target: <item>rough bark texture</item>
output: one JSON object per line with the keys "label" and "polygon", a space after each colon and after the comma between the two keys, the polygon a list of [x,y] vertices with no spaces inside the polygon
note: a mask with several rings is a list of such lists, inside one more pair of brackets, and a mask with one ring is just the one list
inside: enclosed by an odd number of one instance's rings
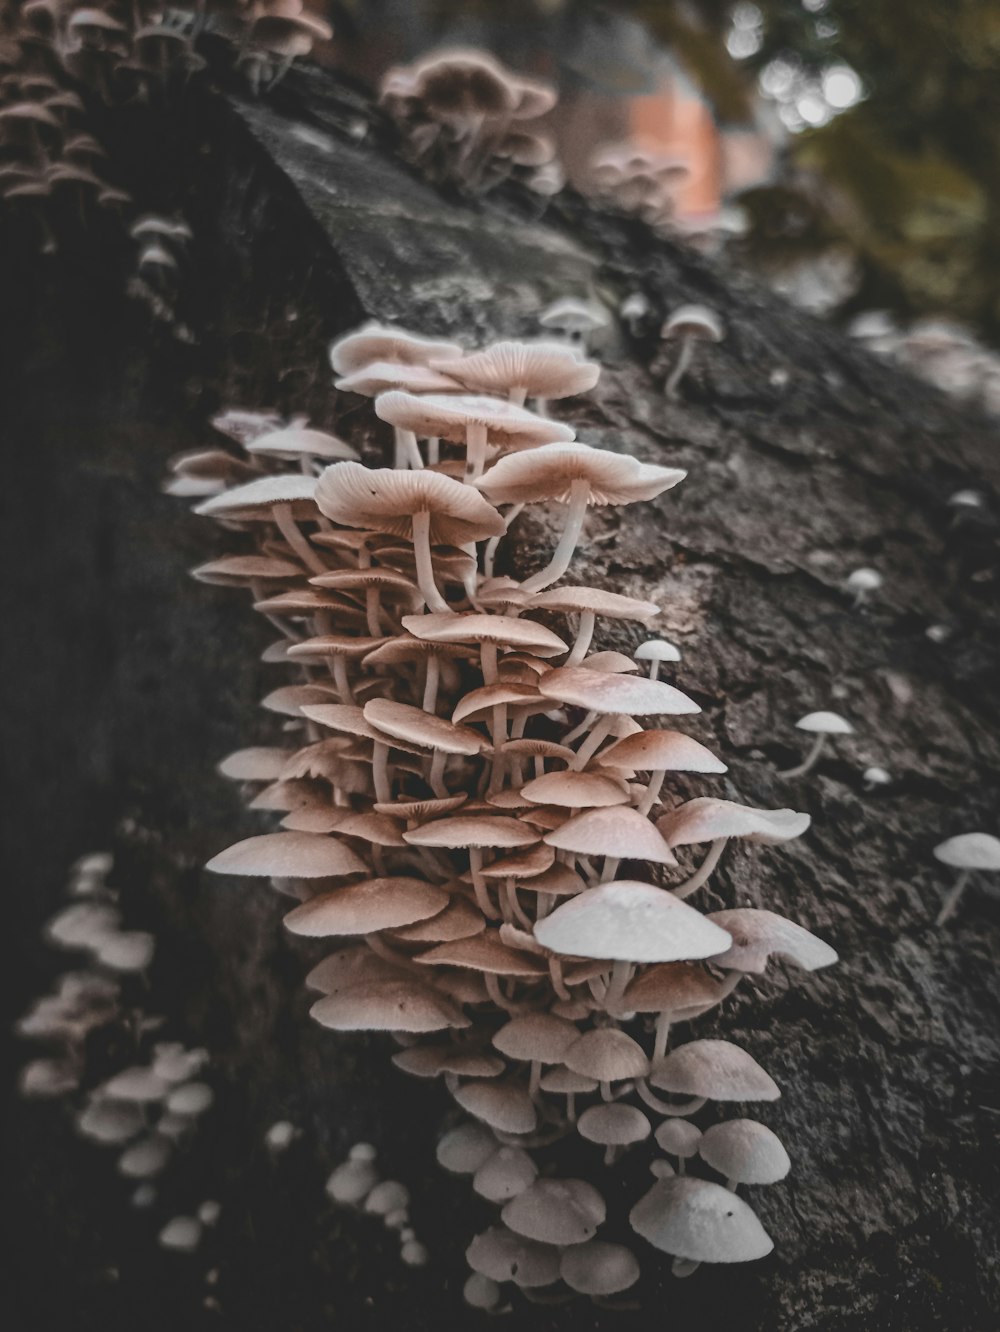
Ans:
{"label": "rough bark texture", "polygon": [[[663,605],[662,630],[684,648],[675,682],[703,706],[695,734],[719,746],[730,776],[688,791],[810,811],[813,830],[784,850],[730,849],[710,891],[711,906],[766,905],[804,923],[839,948],[842,964],[813,978],[780,970],[740,991],[718,1020],[699,1027],[743,1042],[784,1088],[769,1119],[793,1154],[793,1175],[753,1199],[777,1246],[769,1261],[672,1282],[647,1250],[640,1312],[525,1307],[518,1327],[813,1329],[974,1329],[997,1325],[998,1001],[994,983],[1000,916],[996,901],[974,886],[947,929],[931,926],[951,876],[930,857],[935,842],[960,831],[994,828],[998,793],[995,431],[730,272],[570,199],[537,223],[513,193],[487,206],[441,196],[399,164],[379,127],[361,144],[344,131],[366,106],[325,74],[296,74],[276,107],[197,93],[181,120],[141,127],[163,137],[164,160],[150,163],[136,127],[119,128],[119,150],[189,217],[196,234],[177,312],[190,341],[122,297],[122,271],[68,257],[31,265],[6,247],[3,376],[6,611],[7,909],[20,975],[15,1011],[44,990],[55,964],[38,939],[74,855],[114,843],[125,916],[160,939],[146,1007],[169,1016],[172,1031],[211,1047],[219,1103],[153,1217],[131,1212],[109,1155],[75,1140],[65,1108],[20,1102],[13,1113],[15,1262],[9,1328],[302,1330],[335,1327],[411,1331],[475,1323],[461,1303],[462,1247],[483,1219],[466,1186],[433,1165],[433,1143],[449,1104],[442,1090],[393,1071],[384,1041],[338,1038],[309,1024],[301,981],[312,953],[282,936],[282,903],[265,890],[209,878],[198,868],[213,851],[259,827],[212,769],[223,754],[275,732],[255,701],[278,680],[256,657],[268,635],[237,594],[191,584],[185,570],[216,550],[214,534],[157,490],[169,454],[208,439],[207,418],[220,404],[279,406],[379,448],[368,407],[331,390],[325,343],[367,315],[468,340],[535,332],[538,310],[557,295],[595,291],[612,303],[640,286],[658,311],[692,299],[714,305],[728,326],[722,345],[700,351],[675,404],[660,391],[669,360],[655,340],[608,339],[598,391],[564,408],[586,440],[689,468],[688,481],[657,503],[590,518],[576,575]],[[328,1170],[359,1137],[377,1143],[385,1171],[411,1186],[416,1227],[434,1255],[428,1269],[408,1272],[379,1224],[329,1208],[321,1189]],[[857,727],[808,778],[789,784],[774,775],[800,756],[799,714],[832,705]],[[161,1254],[153,1239],[164,1218],[209,1196],[223,1202],[221,1227],[194,1261]],[[872,604],[853,610],[841,584],[851,569],[872,563],[887,577]],[[262,1134],[283,1116],[305,1131],[279,1165],[267,1159]],[[525,571],[539,562],[550,532],[522,524],[512,556]],[[986,491],[993,507],[958,521],[945,499],[966,485]],[[889,788],[866,795],[860,772],[875,762],[893,774]],[[217,1309],[202,1306],[206,1267],[218,1266]],[[90,1053],[94,1081],[116,1056],[106,1041]],[[603,645],[633,647],[638,636],[625,628]]]}

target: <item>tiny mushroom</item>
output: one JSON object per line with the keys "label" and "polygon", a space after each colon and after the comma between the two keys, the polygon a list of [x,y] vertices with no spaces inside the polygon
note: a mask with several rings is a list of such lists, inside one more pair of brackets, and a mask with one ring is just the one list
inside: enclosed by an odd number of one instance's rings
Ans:
{"label": "tiny mushroom", "polygon": [[679,385],[690,364],[695,345],[700,341],[720,342],[724,336],[724,327],[718,315],[706,306],[690,304],[680,306],[668,316],[661,329],[661,337],[666,340],[680,340],[680,347],[675,364],[665,384],[665,391],[668,397],[676,397]]}
{"label": "tiny mushroom", "polygon": [[673,889],[676,896],[687,897],[707,881],[718,862],[729,839],[735,837],[771,845],[779,844],[800,836],[810,827],[811,817],[807,814],[785,808],[774,810],[760,810],[734,802],[708,797],[699,797],[685,803],[670,811],[658,821],[657,827],[671,847],[711,841],[711,849],[699,869],[687,880]]}
{"label": "tiny mushroom", "polygon": [[954,913],[971,875],[982,871],[995,873],[1000,870],[1000,839],[987,833],[975,832],[955,836],[937,845],[932,853],[938,860],[961,871],[951,891],[948,895],[935,921],[936,926],[944,924]]}
{"label": "tiny mushroom", "polygon": [[764,1125],[752,1119],[735,1119],[714,1124],[703,1133],[697,1147],[699,1155],[726,1179],[726,1187],[733,1191],[740,1184],[762,1185],[774,1183],[784,1178],[792,1166],[786,1151],[775,1133]]}
{"label": "tiny mushroom", "polygon": [[811,770],[822,754],[831,735],[849,735],[854,733],[854,727],[846,719],[835,713],[828,711],[818,711],[803,716],[795,723],[796,728],[816,734],[816,740],[802,763],[793,768],[778,772],[778,776],[789,778],[796,778],[804,775]]}

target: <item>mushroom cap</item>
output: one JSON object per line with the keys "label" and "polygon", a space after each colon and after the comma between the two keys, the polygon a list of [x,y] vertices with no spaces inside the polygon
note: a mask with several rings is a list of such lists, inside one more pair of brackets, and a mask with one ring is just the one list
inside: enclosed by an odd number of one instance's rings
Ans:
{"label": "mushroom cap", "polygon": [[[539,843],[529,849],[498,859],[481,871],[482,877],[489,879],[510,878],[533,880],[549,871],[553,866],[555,855],[554,850],[543,843]],[[471,883],[471,873],[467,879]]]}
{"label": "mushroom cap", "polygon": [[502,1222],[515,1233],[543,1243],[561,1245],[580,1244],[592,1238],[606,1217],[606,1206],[601,1194],[589,1183],[576,1179],[539,1179],[506,1204],[501,1213]]}
{"label": "mushroom cap", "polygon": [[640,1273],[639,1263],[629,1249],[622,1245],[598,1240],[591,1240],[583,1244],[571,1246],[563,1251],[560,1257],[560,1276],[569,1288],[584,1295],[609,1295],[628,1289],[638,1280]]}
{"label": "mushroom cap", "polygon": [[659,608],[656,604],[593,587],[560,587],[543,591],[531,598],[529,605],[534,610],[546,610],[564,613],[591,613],[605,618],[646,622],[659,612]]}
{"label": "mushroom cap", "polygon": [[407,943],[441,943],[462,940],[483,932],[485,928],[485,921],[477,907],[461,897],[454,897],[441,912],[425,920],[392,931],[392,939]]}
{"label": "mushroom cap", "polygon": [[327,467],[315,484],[315,501],[325,516],[346,526],[391,534],[412,540],[413,514],[426,511],[430,516],[430,540],[432,544],[464,544],[502,535],[506,529],[502,516],[471,487],[439,473],[423,470],[370,469],[356,462],[340,462]]}
{"label": "mushroom cap", "polygon": [[195,514],[241,521],[271,521],[274,505],[291,505],[294,517],[308,517],[314,515],[316,509],[315,498],[317,478],[298,473],[285,473],[276,475],[268,475],[210,496],[195,508]]}
{"label": "mushroom cap", "polygon": [[724,336],[724,328],[718,315],[708,307],[696,304],[687,304],[679,307],[669,315],[663,326],[662,336],[669,337],[682,336],[717,342],[721,341]]}
{"label": "mushroom cap", "polygon": [[654,1136],[658,1146],[667,1153],[685,1159],[694,1156],[697,1152],[702,1133],[695,1125],[681,1118],[672,1117],[664,1120],[658,1127]]}
{"label": "mushroom cap", "polygon": [[608,674],[585,667],[557,667],[539,678],[538,689],[543,696],[593,712],[630,715],[671,714],[675,715],[699,713],[701,709],[694,701],[664,681],[623,674]]}
{"label": "mushroom cap", "polygon": [[520,1286],[529,1288],[550,1285],[559,1278],[559,1250],[551,1245],[534,1242],[499,1226],[477,1235],[466,1250],[466,1258],[473,1271],[498,1282],[513,1281]]}
{"label": "mushroom cap", "polygon": [[512,616],[484,614],[432,613],[432,614],[403,616],[401,622],[405,630],[423,641],[450,644],[494,643],[507,647],[526,649],[540,656],[552,656],[567,651],[567,644],[549,629],[533,621]]}
{"label": "mushroom cap", "polygon": [[415,962],[432,966],[454,966],[494,975],[534,977],[544,974],[546,969],[541,960],[532,954],[512,948],[502,942],[493,929],[466,938],[441,944],[414,958]]}
{"label": "mushroom cap", "polygon": [[712,913],[707,917],[731,935],[732,943],[726,952],[713,959],[715,965],[755,974],[763,973],[771,956],[775,954],[810,972],[835,963],[839,957],[834,949],[800,925],[768,910],[749,908],[735,908]]}
{"label": "mushroom cap", "polygon": [[542,327],[553,328],[570,332],[588,332],[607,326],[611,321],[603,307],[592,301],[584,301],[574,297],[564,297],[556,300],[547,307],[539,317],[539,323]]}
{"label": "mushroom cap", "polygon": [[778,844],[802,835],[811,824],[810,815],[789,809],[761,810],[734,802],[708,797],[698,797],[673,809],[657,821],[657,827],[671,847],[701,843],[721,838],[737,837],[767,844]]}
{"label": "mushroom cap", "polygon": [[774,1100],[780,1096],[780,1090],[763,1068],[742,1048],[730,1042],[716,1039],[699,1039],[677,1047],[655,1066],[649,1081],[659,1089],[678,1094],[721,1101],[738,1100]]}
{"label": "mushroom cap", "polygon": [[330,460],[357,460],[358,453],[352,446],[335,436],[328,433],[297,426],[266,432],[244,445],[247,454],[297,460],[302,457],[313,457]]}
{"label": "mushroom cap", "polygon": [[474,1080],[463,1083],[454,1090],[454,1098],[461,1107],[496,1130],[507,1133],[518,1134],[530,1133],[535,1129],[537,1122],[537,1112],[533,1101],[524,1088],[518,1083],[510,1081],[484,1080]]}
{"label": "mushroom cap", "polygon": [[544,839],[547,844],[558,849],[585,855],[599,855],[648,861],[675,866],[676,861],[671,850],[653,824],[635,809],[619,806],[606,806],[587,810],[568,819],[562,825],[547,833]]}
{"label": "mushroom cap", "polygon": [[375,698],[366,703],[363,710],[365,719],[384,734],[413,745],[442,751],[449,754],[476,755],[487,745],[484,737],[469,727],[461,726],[417,707],[385,698]]}
{"label": "mushroom cap", "polygon": [[135,1103],[106,1100],[99,1096],[92,1096],[76,1120],[76,1127],[82,1135],[104,1144],[120,1145],[136,1137],[144,1127],[143,1115]]}
{"label": "mushroom cap", "polygon": [[883,575],[873,568],[864,567],[852,571],[845,581],[845,586],[852,591],[873,591],[878,589],[883,585],[884,581]]}
{"label": "mushroom cap", "polygon": [[507,1069],[504,1061],[495,1056],[476,1050],[465,1050],[449,1045],[416,1045],[397,1052],[392,1057],[392,1062],[403,1071],[418,1077],[431,1078],[447,1073],[469,1077],[486,1078],[499,1076]]}
{"label": "mushroom cap", "polygon": [[150,1066],[134,1065],[118,1072],[105,1083],[101,1090],[102,1094],[112,1099],[138,1104],[146,1104],[162,1101],[168,1090],[168,1084]]}
{"label": "mushroom cap", "polygon": [[622,505],[641,500],[650,500],[682,481],[686,474],[683,470],[642,463],[631,456],[597,448],[580,442],[547,442],[527,452],[509,454],[492,465],[474,484],[494,503],[526,503],[546,500],[569,502],[575,480],[587,482],[587,503],[597,505]]}
{"label": "mushroom cap", "polygon": [[410,365],[428,365],[432,359],[460,358],[463,354],[462,346],[451,342],[423,338],[401,329],[370,322],[333,343],[330,348],[331,365],[338,375],[347,375],[379,360]]}
{"label": "mushroom cap", "polygon": [[542,1090],[562,1095],[585,1093],[596,1090],[599,1085],[598,1080],[575,1072],[564,1066],[557,1066],[545,1071],[540,1078],[539,1084]]}
{"label": "mushroom cap", "polygon": [[820,711],[806,714],[795,723],[796,728],[811,732],[823,734],[854,734],[854,728],[847,720],[835,713],[828,711]]}
{"label": "mushroom cap", "polygon": [[649,1137],[651,1130],[649,1121],[645,1114],[636,1107],[618,1102],[610,1102],[589,1107],[580,1115],[577,1125],[579,1133],[588,1140],[606,1146],[622,1146],[641,1141]]}
{"label": "mushroom cap", "polygon": [[571,441],[576,433],[567,424],[550,420],[500,398],[470,394],[447,395],[429,394],[418,396],[400,391],[389,391],[375,399],[376,416],[394,426],[411,431],[419,437],[437,437],[464,444],[469,425],[485,425],[488,443],[496,447],[533,450],[540,445],[549,445],[554,441]]}
{"label": "mushroom cap", "polygon": [[436,369],[447,365],[447,372],[469,389],[489,393],[519,388],[532,397],[561,398],[583,393],[594,387],[600,375],[600,366],[595,363],[581,361],[574,351],[561,343],[539,341],[535,342],[501,341],[457,361],[435,364]]}
{"label": "mushroom cap", "polygon": [[613,1082],[648,1075],[650,1066],[646,1054],[635,1040],[617,1028],[597,1028],[579,1037],[565,1052],[563,1063],[573,1073],[602,1082]]}
{"label": "mushroom cap", "polygon": [[219,874],[288,878],[321,878],[367,872],[367,867],[349,847],[331,837],[299,832],[283,832],[252,837],[239,842],[219,853],[208,862],[206,868]]}
{"label": "mushroom cap", "polygon": [[205,563],[192,570],[191,575],[198,581],[217,586],[246,586],[257,580],[277,580],[286,582],[301,577],[301,567],[290,561],[270,556],[249,554],[225,556]]}
{"label": "mushroom cap", "polygon": [[[437,393],[462,392],[462,385],[449,375],[424,365],[408,365],[385,361],[375,361],[336,380],[334,387],[343,392],[350,392],[369,397],[375,397],[388,391],[399,390],[410,393],[433,392]],[[442,360],[440,365],[458,364],[458,361]]]}
{"label": "mushroom cap", "polygon": [[659,1179],[630,1212],[630,1224],[636,1232],[660,1250],[693,1262],[729,1262],[750,1261],[766,1256],[773,1248],[773,1243],[750,1207],[734,1193],[720,1185],[685,1175]]}
{"label": "mushroom cap", "polygon": [[786,1177],[791,1167],[789,1156],[776,1134],[769,1128],[755,1120],[742,1118],[718,1123],[705,1130],[698,1145],[698,1151],[702,1158],[727,1179],[743,1184],[772,1184]]}
{"label": "mushroom cap", "polygon": [[502,1146],[480,1166],[473,1179],[473,1188],[476,1193],[495,1203],[506,1202],[529,1187],[538,1176],[538,1168],[530,1155],[520,1147]]}
{"label": "mushroom cap", "polygon": [[602,767],[632,771],[681,771],[707,773],[724,773],[729,769],[704,746],[683,733],[667,729],[651,729],[641,731],[618,740],[602,752],[596,761]]}
{"label": "mushroom cap", "polygon": [[397,979],[363,984],[320,999],[311,1006],[310,1015],[322,1025],[340,1031],[399,1031],[419,1033],[469,1026],[469,1020],[440,992],[406,977]]}
{"label": "mushroom cap", "polygon": [[731,936],[699,912],[663,889],[635,881],[621,880],[596,886],[568,900],[534,925],[534,936],[542,946],[556,953],[579,957],[640,962],[662,962],[712,957],[728,948]]}
{"label": "mushroom cap", "polygon": [[993,871],[1000,870],[1000,841],[994,836],[981,832],[956,835],[937,845],[932,852],[939,861],[955,868]]}
{"label": "mushroom cap", "polygon": [[484,114],[490,116],[511,115],[519,99],[519,92],[514,77],[486,52],[474,49],[456,49],[429,54],[407,70],[411,94],[422,102],[432,119],[461,120]]}
{"label": "mushroom cap", "polygon": [[[533,687],[517,683],[500,682],[472,690],[461,699],[452,715],[452,721],[457,723],[471,716],[485,713],[497,706],[507,705],[524,706],[539,702],[540,697]],[[541,706],[547,709],[547,703]]]}
{"label": "mushroom cap", "polygon": [[660,662],[669,661],[678,661],[682,658],[679,649],[673,644],[666,640],[655,638],[638,645],[633,654],[635,660],[652,660]]}
{"label": "mushroom cap", "polygon": [[499,815],[461,815],[429,822],[403,833],[404,840],[411,845],[456,848],[495,848],[528,846],[538,841],[538,835],[519,820]]}
{"label": "mushroom cap", "polygon": [[436,1150],[436,1159],[442,1167],[452,1173],[473,1174],[496,1153],[498,1146],[497,1139],[487,1127],[477,1121],[468,1121],[445,1133],[438,1143]]}
{"label": "mushroom cap", "polygon": [[[686,962],[668,962],[653,966],[644,971],[627,986],[623,998],[623,1004],[630,1012],[674,1012],[681,1009],[713,1005],[720,1000],[721,983],[699,966]],[[720,957],[712,956],[712,965],[721,965]],[[713,921],[724,929],[725,922]]]}
{"label": "mushroom cap", "polygon": [[492,1040],[494,1047],[504,1054],[513,1059],[552,1064],[561,1062],[567,1049],[579,1036],[578,1028],[572,1023],[549,1013],[539,1012],[513,1018],[497,1031]]}
{"label": "mushroom cap", "polygon": [[580,809],[623,805],[629,801],[630,795],[619,782],[594,772],[567,770],[545,774],[526,783],[521,789],[521,794],[528,802]]}
{"label": "mushroom cap", "polygon": [[449,895],[440,888],[415,878],[390,877],[367,880],[312,897],[284,918],[285,927],[293,934],[309,937],[325,937],[339,935],[362,935],[411,924],[435,915],[449,905]]}

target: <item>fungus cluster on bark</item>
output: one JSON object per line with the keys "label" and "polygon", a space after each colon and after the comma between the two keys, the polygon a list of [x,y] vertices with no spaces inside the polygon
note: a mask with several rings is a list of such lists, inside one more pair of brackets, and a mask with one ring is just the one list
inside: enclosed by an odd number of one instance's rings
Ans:
{"label": "fungus cluster on bark", "polygon": [[601,202],[635,214],[661,233],[670,232],[676,224],[677,193],[691,173],[684,159],[629,141],[602,146],[593,153],[588,164],[586,184],[587,193]]}
{"label": "fungus cluster on bark", "polygon": [[[239,453],[221,447],[177,460],[170,489],[202,498],[197,511],[220,522],[239,548],[195,572],[199,578],[244,588],[282,635],[264,655],[295,674],[262,702],[282,719],[282,741],[231,754],[221,771],[244,786],[253,808],[280,813],[282,830],[244,839],[209,862],[216,873],[265,879],[295,903],[284,922],[293,935],[334,943],[307,975],[314,1019],[334,1031],[391,1032],[399,1048],[392,1061],[414,1077],[440,1078],[468,1119],[443,1137],[438,1158],[499,1210],[494,1224],[469,1244],[469,1303],[499,1308],[503,1283],[604,1297],[633,1285],[640,1268],[630,1249],[601,1235],[609,1209],[599,1186],[622,1152],[653,1139],[663,1148],[652,1190],[631,1208],[632,1229],[672,1257],[681,1276],[701,1262],[743,1261],[772,1247],[751,1208],[733,1190],[782,1178],[788,1159],[766,1126],[743,1119],[703,1138],[688,1118],[706,1105],[774,1100],[780,1090],[748,1052],[722,1039],[670,1044],[675,1028],[716,1007],[745,975],[762,973],[775,956],[812,971],[837,957],[805,928],[763,909],[736,908],[707,915],[690,903],[733,836],[774,845],[804,832],[809,816],[705,797],[683,802],[670,790],[672,774],[721,774],[726,765],[682,730],[643,727],[638,719],[695,715],[699,705],[660,676],[677,653],[659,639],[638,652],[650,673],[625,654],[591,649],[596,626],[607,619],[649,626],[656,604],[593,586],[562,586],[591,507],[651,501],[680,483],[685,473],[579,442],[571,425],[543,415],[546,403],[592,388],[599,368],[563,344],[504,342],[473,351],[372,325],[334,344],[331,359],[344,387],[374,397],[374,415],[394,428],[396,467],[365,468],[336,437],[250,413],[229,412],[217,422]],[[497,544],[524,505],[560,504],[563,532],[544,566],[522,581],[493,573]],[[572,1133],[595,1146],[591,1178],[559,1178],[549,1151]],[[694,873],[680,866],[674,849],[709,844],[708,856]]]}
{"label": "fungus cluster on bark", "polygon": [[534,192],[544,196],[559,192],[564,180],[553,141],[533,124],[554,107],[558,96],[550,86],[507,69],[489,53],[474,49],[439,50],[409,66],[396,66],[385,72],[380,87],[380,103],[402,133],[408,157],[432,180],[460,183],[475,193],[486,193],[513,175]]}

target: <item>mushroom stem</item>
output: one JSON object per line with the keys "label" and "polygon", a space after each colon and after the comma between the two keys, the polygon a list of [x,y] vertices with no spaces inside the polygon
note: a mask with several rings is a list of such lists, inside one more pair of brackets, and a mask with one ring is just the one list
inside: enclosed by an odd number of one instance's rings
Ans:
{"label": "mushroom stem", "polygon": [[368,587],[365,592],[366,602],[366,616],[368,631],[371,636],[376,638],[381,636],[380,602],[379,588],[375,587]]}
{"label": "mushroom stem", "polygon": [[572,996],[563,979],[561,963],[557,955],[551,955],[548,960],[550,979],[554,989],[559,998],[563,1000],[569,1000]]}
{"label": "mushroom stem", "polygon": [[657,1015],[655,1028],[654,1043],[651,1059],[654,1064],[665,1056],[671,1023],[671,1010],[666,1010]]}
{"label": "mushroom stem", "polygon": [[412,515],[412,536],[416,565],[417,582],[428,609],[434,612],[448,612],[450,608],[437,587],[434,575],[430,543],[430,513],[426,510],[420,510]]}
{"label": "mushroom stem", "polygon": [[571,484],[567,516],[564,529],[549,564],[522,583],[522,591],[529,593],[540,591],[563,576],[569,566],[580,536],[587,510],[590,491],[590,481],[578,477]]}
{"label": "mushroom stem", "polygon": [[484,915],[489,919],[500,919],[499,914],[492,904],[486,881],[482,875],[483,860],[481,847],[469,847],[470,868],[473,886],[477,902]]}
{"label": "mushroom stem", "polygon": [[566,667],[577,666],[584,658],[592,641],[596,620],[596,614],[592,611],[585,611],[581,615],[576,638],[572,648],[564,663]]}
{"label": "mushroom stem", "polygon": [[658,798],[665,776],[665,770],[653,772],[649,783],[637,807],[637,811],[644,816],[648,815]]}
{"label": "mushroom stem", "polygon": [[706,1097],[694,1097],[681,1104],[672,1104],[664,1101],[655,1095],[649,1088],[645,1079],[639,1077],[635,1082],[635,1089],[642,1100],[648,1105],[663,1115],[672,1116],[688,1116],[695,1113],[703,1107],[706,1102]]}
{"label": "mushroom stem", "polygon": [[428,653],[426,663],[422,710],[432,715],[436,714],[437,697],[440,678],[440,659],[436,653]]}
{"label": "mushroom stem", "polygon": [[694,348],[694,341],[690,336],[682,338],[677,360],[665,383],[665,395],[671,398],[676,398],[678,387],[691,362]]}
{"label": "mushroom stem", "polygon": [[499,979],[494,973],[485,972],[484,977],[485,985],[490,998],[496,1006],[508,1012],[515,1014],[527,1011],[525,1005],[518,1004],[506,997],[501,987]]}
{"label": "mushroom stem", "polygon": [[612,969],[611,978],[605,993],[604,1000],[605,1009],[610,1013],[619,1007],[625,989],[633,974],[633,965],[629,961],[615,960]]}
{"label": "mushroom stem", "polygon": [[[488,578],[493,577],[496,552],[504,536],[498,536],[490,539],[485,546],[483,560],[484,576]],[[505,536],[511,524],[521,512],[525,506],[521,503],[512,506],[504,516],[505,520]]]}
{"label": "mushroom stem", "polygon": [[540,1061],[532,1060],[530,1066],[528,1091],[533,1100],[539,1096],[539,1084],[541,1069]]}
{"label": "mushroom stem", "polygon": [[485,466],[487,442],[487,428],[485,423],[469,421],[466,428],[466,444],[467,452],[465,476],[467,481],[473,481],[481,475]]}
{"label": "mushroom stem", "polygon": [[582,770],[609,734],[617,719],[617,714],[609,713],[599,719],[593,727],[589,735],[582,743],[576,752],[576,757],[572,766],[577,771]]}
{"label": "mushroom stem", "polygon": [[429,437],[426,442],[428,465],[436,465],[440,459],[440,437]]}
{"label": "mushroom stem", "polygon": [[317,573],[326,573],[329,569],[301,532],[292,514],[291,504],[276,504],[273,509],[274,521],[290,547],[305,565]]}
{"label": "mushroom stem", "polygon": [[653,681],[657,680],[659,676],[659,671],[661,663],[659,659],[654,657],[650,660],[649,669],[649,679]]}
{"label": "mushroom stem", "polygon": [[383,941],[378,933],[368,933],[364,938],[366,945],[376,954],[383,959],[400,968],[418,974],[424,973],[426,969],[421,967],[403,954],[398,952]]}
{"label": "mushroom stem", "polygon": [[504,881],[504,898],[513,916],[526,931],[531,932],[533,923],[521,907],[518,898],[516,888],[516,882],[513,878],[509,878]]}
{"label": "mushroom stem", "polygon": [[960,873],[951,891],[948,895],[934,923],[937,928],[949,920],[954,913],[970,877],[971,871],[967,869]]}
{"label": "mushroom stem", "polygon": [[437,798],[448,798],[450,794],[444,781],[444,774],[447,757],[445,750],[436,749],[433,755],[428,780],[433,792]]}
{"label": "mushroom stem", "polygon": [[775,775],[781,777],[791,779],[803,776],[812,769],[825,749],[828,737],[825,733],[820,733],[816,738],[804,761],[799,765],[791,769],[780,771]]}
{"label": "mushroom stem", "polygon": [[596,720],[597,714],[591,711],[586,714],[584,718],[578,725],[562,737],[561,742],[564,746],[569,746],[578,738],[589,730]]}
{"label": "mushroom stem", "polygon": [[349,679],[347,661],[344,655],[337,653],[333,658],[333,675],[342,703],[354,704],[355,700]]}
{"label": "mushroom stem", "polygon": [[621,859],[620,857],[615,857],[607,856],[605,858],[599,882],[606,883],[611,882],[616,878]]}
{"label": "mushroom stem", "polygon": [[388,760],[389,746],[376,740],[373,745],[373,763],[372,772],[376,798],[379,803],[391,803],[392,797],[388,771]]}
{"label": "mushroom stem", "polygon": [[509,391],[509,400],[514,406],[523,407],[527,396],[527,388],[524,386],[512,386]]}
{"label": "mushroom stem", "polygon": [[498,679],[497,660],[497,646],[495,642],[483,641],[480,646],[480,655],[481,667],[484,683],[488,685],[497,683]]}
{"label": "mushroom stem", "polygon": [[699,868],[688,880],[671,890],[674,896],[684,899],[706,883],[720,859],[729,837],[719,837],[712,841],[710,850]]}

